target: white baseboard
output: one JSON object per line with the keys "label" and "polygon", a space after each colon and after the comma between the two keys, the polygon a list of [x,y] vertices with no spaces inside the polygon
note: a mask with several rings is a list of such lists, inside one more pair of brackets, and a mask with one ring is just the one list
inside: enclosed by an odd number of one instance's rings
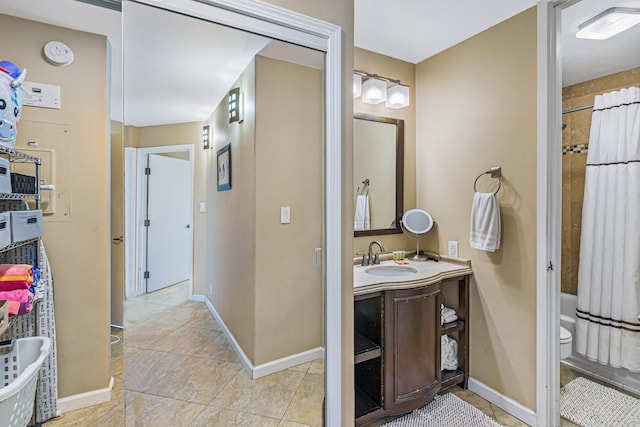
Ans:
{"label": "white baseboard", "polygon": [[305,363],[319,358],[323,358],[324,354],[323,348],[319,347],[259,365],[254,366],[239,345],[209,300],[205,295],[192,295],[191,300],[205,303],[214,318],[221,328],[239,357],[243,366],[249,373],[252,379],[257,379],[273,373]]}
{"label": "white baseboard", "polygon": [[257,379],[276,372],[318,359],[323,357],[323,347],[318,347],[313,349],[309,350],[259,365],[254,367],[253,372],[253,379]]}
{"label": "white baseboard", "polygon": [[87,407],[110,401],[111,399],[111,393],[114,383],[114,378],[111,377],[108,388],[99,389],[66,397],[57,400],[58,413],[62,413]]}
{"label": "white baseboard", "polygon": [[500,393],[483,383],[473,378],[469,377],[468,384],[468,389],[520,420],[531,426],[535,426],[537,421],[535,412],[512,399]]}

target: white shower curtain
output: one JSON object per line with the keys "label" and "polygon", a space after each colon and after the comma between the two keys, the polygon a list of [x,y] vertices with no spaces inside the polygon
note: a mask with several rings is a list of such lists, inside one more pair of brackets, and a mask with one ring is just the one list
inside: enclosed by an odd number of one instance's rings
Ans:
{"label": "white shower curtain", "polygon": [[578,288],[576,351],[591,360],[614,367],[622,367],[634,372],[640,371],[640,89],[633,87],[595,97],[587,160],[582,218]]}

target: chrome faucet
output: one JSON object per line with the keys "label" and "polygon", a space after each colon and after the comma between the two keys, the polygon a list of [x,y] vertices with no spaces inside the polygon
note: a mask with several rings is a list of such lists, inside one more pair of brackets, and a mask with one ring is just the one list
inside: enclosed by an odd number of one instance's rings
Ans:
{"label": "chrome faucet", "polygon": [[[369,265],[373,265],[378,264],[380,263],[379,258],[379,253],[384,252],[384,248],[382,244],[378,241],[373,241],[369,244],[368,261]],[[380,251],[374,254],[373,253],[373,245],[378,245]]]}

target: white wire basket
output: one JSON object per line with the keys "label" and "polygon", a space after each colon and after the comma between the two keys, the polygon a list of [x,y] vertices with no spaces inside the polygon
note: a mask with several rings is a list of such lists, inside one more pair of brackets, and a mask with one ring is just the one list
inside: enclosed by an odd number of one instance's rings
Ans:
{"label": "white wire basket", "polygon": [[0,368],[2,376],[0,386],[0,426],[13,427],[26,427],[31,419],[34,411],[35,395],[39,370],[50,351],[51,341],[48,337],[37,336],[14,340],[10,345],[0,346]]}

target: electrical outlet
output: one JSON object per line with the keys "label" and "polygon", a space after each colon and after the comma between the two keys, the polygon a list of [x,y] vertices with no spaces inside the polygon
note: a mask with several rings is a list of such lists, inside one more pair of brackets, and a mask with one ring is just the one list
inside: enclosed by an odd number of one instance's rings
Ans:
{"label": "electrical outlet", "polygon": [[458,256],[458,242],[456,241],[448,241],[448,255],[451,257],[457,258]]}
{"label": "electrical outlet", "polygon": [[211,283],[209,285],[209,294],[211,295],[213,292],[213,287]]}

